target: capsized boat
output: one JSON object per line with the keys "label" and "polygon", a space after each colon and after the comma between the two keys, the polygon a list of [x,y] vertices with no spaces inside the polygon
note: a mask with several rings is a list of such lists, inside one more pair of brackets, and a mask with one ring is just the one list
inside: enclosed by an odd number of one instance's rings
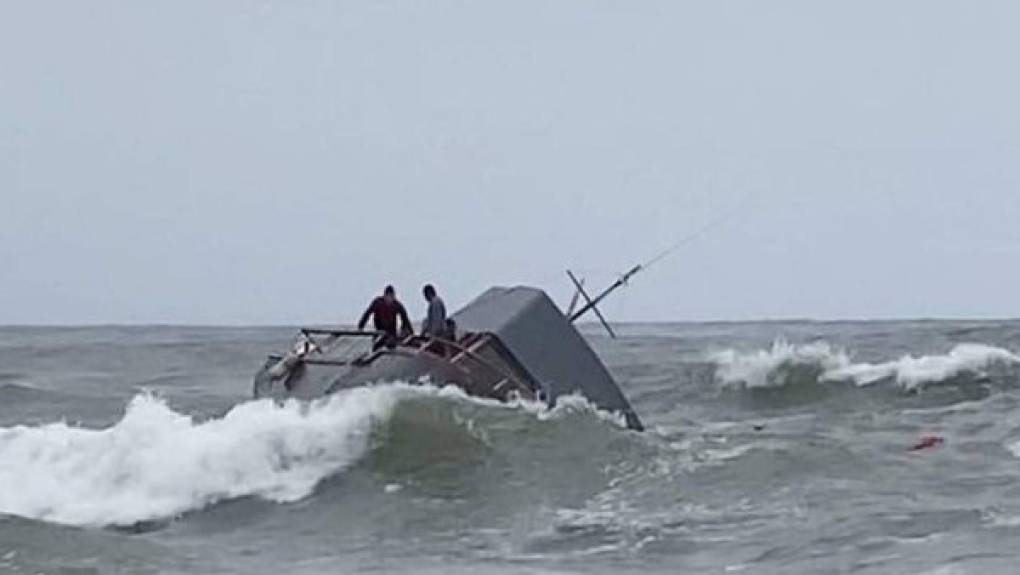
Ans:
{"label": "capsized boat", "polygon": [[409,336],[392,347],[383,346],[385,339],[381,332],[331,329],[302,329],[292,350],[270,356],[254,378],[254,397],[314,399],[343,389],[380,382],[402,381],[412,383],[458,386],[470,395],[506,401],[521,399],[542,401],[552,406],[564,395],[580,394],[597,408],[620,415],[629,429],[642,430],[643,424],[605,366],[571,322],[577,315],[565,316],[544,291],[530,287],[491,288],[451,316],[457,332],[449,339]]}

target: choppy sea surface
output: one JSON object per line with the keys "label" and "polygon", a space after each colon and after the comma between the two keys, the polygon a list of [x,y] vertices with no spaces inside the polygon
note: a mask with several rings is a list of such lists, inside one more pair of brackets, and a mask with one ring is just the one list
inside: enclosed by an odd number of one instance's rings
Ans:
{"label": "choppy sea surface", "polygon": [[627,431],[577,397],[549,410],[530,404],[502,405],[468,398],[453,390],[424,389],[391,381],[310,404],[251,401],[251,377],[267,353],[290,345],[291,328],[186,328],[180,327],[0,328],[0,572],[35,574],[142,573],[919,573],[1017,573],[1020,556],[1020,321],[817,322],[623,325],[614,341],[592,328],[583,329],[649,428],[643,433]]}

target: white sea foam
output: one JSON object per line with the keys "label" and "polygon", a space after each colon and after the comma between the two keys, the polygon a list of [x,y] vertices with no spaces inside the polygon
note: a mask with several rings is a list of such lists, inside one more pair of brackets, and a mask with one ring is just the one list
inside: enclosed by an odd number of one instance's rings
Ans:
{"label": "white sea foam", "polygon": [[777,341],[771,348],[747,353],[730,350],[713,353],[711,359],[717,366],[716,376],[724,384],[751,387],[764,387],[783,384],[774,375],[779,369],[800,366],[815,367],[820,370],[818,381],[850,381],[862,386],[891,379],[907,390],[927,384],[940,382],[965,373],[979,373],[995,363],[1020,363],[1020,356],[1006,349],[982,344],[959,344],[943,355],[905,356],[898,359],[879,363],[854,363],[847,352],[823,342],[798,345]]}
{"label": "white sea foam", "polygon": [[864,363],[848,365],[844,367],[826,372],[823,379],[836,380],[851,380],[863,385],[890,378],[894,378],[897,382],[906,388],[911,389],[924,384],[943,381],[965,373],[979,373],[995,363],[1020,363],[1020,356],[1006,349],[982,344],[959,344],[943,355],[905,356],[897,360],[875,364]]}
{"label": "white sea foam", "polygon": [[85,429],[57,423],[33,427],[0,428],[0,512],[67,524],[82,525],[128,524],[169,517],[221,500],[243,496],[255,496],[278,502],[294,501],[307,496],[322,479],[349,466],[367,450],[373,423],[388,416],[406,387],[384,386],[354,389],[308,405],[292,401],[281,405],[265,400],[240,404],[221,418],[198,422],[169,408],[162,400],[144,394],[131,400],[121,421],[102,430]]}
{"label": "white sea foam", "polygon": [[771,377],[780,368],[786,366],[817,366],[825,370],[836,369],[851,364],[846,353],[822,342],[799,345],[790,344],[784,341],[775,341],[770,349],[763,349],[750,352],[742,352],[734,350],[725,350],[713,353],[710,358],[717,366],[716,375],[723,384],[745,386],[751,388],[772,386],[782,383]]}
{"label": "white sea foam", "polygon": [[1006,447],[1016,457],[1020,458],[1020,440]]}
{"label": "white sea foam", "polygon": [[71,525],[128,525],[171,517],[231,498],[253,496],[276,502],[292,502],[308,496],[320,481],[349,467],[368,451],[373,426],[389,418],[400,400],[429,397],[449,401],[461,401],[485,407],[517,410],[542,420],[555,419],[581,411],[622,426],[621,418],[597,410],[581,396],[565,396],[552,411],[542,403],[522,400],[508,403],[470,397],[457,387],[437,388],[396,383],[350,389],[311,403],[292,401],[280,404],[265,399],[238,404],[222,417],[201,422],[172,410],[161,398],[139,394],[129,403],[121,420],[106,429],[87,429],[61,423],[0,428],[0,512]]}
{"label": "white sea foam", "polygon": [[574,414],[587,414],[621,428],[626,428],[626,418],[621,414],[600,409],[579,393],[572,393],[558,397],[554,408],[550,409],[546,403],[537,400],[519,399],[514,399],[507,401],[470,396],[461,388],[450,385],[441,388],[429,387],[413,387],[419,393],[434,394],[439,397],[468,402],[487,407],[522,411],[530,414],[540,421],[554,420]]}

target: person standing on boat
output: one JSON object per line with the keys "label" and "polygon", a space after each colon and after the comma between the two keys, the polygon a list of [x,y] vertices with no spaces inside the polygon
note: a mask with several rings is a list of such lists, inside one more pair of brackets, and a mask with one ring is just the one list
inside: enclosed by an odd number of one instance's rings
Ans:
{"label": "person standing on boat", "polygon": [[[383,295],[375,298],[363,314],[358,324],[358,330],[363,330],[370,316],[372,317],[375,329],[385,334],[384,338],[376,344],[376,348],[383,346],[394,348],[399,338],[413,334],[413,327],[405,308],[397,299],[395,289],[392,285],[387,285],[384,290]],[[398,317],[400,324],[400,330],[398,333]]]}
{"label": "person standing on boat", "polygon": [[434,286],[430,284],[426,284],[422,290],[423,295],[428,304],[427,314],[422,324],[421,335],[428,337],[448,338],[447,329],[447,320],[445,304],[440,296],[438,295]]}

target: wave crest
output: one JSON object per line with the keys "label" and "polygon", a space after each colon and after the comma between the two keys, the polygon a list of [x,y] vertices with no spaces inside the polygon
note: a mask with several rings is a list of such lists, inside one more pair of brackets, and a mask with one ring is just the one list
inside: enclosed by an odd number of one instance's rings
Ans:
{"label": "wave crest", "polygon": [[322,479],[347,467],[367,450],[373,423],[390,415],[402,389],[396,386],[353,389],[310,404],[293,401],[278,405],[268,400],[246,402],[235,407],[221,418],[200,422],[172,410],[161,400],[149,395],[139,395],[130,402],[122,419],[109,428],[98,430],[79,428],[62,423],[0,429],[0,512],[72,525],[128,525],[175,515],[233,497],[256,496],[279,502],[293,501],[307,496]]}
{"label": "wave crest", "polygon": [[552,410],[542,403],[522,400],[506,403],[471,397],[459,389],[393,383],[349,389],[313,402],[257,400],[241,403],[219,418],[199,421],[171,409],[163,400],[148,394],[131,399],[121,420],[106,429],[88,429],[60,423],[0,428],[0,513],[71,525],[128,526],[169,518],[230,499],[251,496],[275,502],[291,502],[309,496],[321,481],[349,468],[376,447],[372,436],[378,429],[382,441],[420,448],[418,435],[391,437],[393,422],[416,423],[416,404],[437,400],[467,409],[468,421],[462,421],[455,411],[439,420],[438,426],[454,425],[473,434],[473,413],[485,414],[484,422],[500,424],[501,414],[516,418],[521,413],[528,421],[568,420],[577,415],[623,427],[622,418],[598,410],[581,396],[564,396]]}
{"label": "wave crest", "polygon": [[716,376],[723,384],[752,388],[781,386],[787,384],[791,373],[799,373],[806,369],[812,372],[813,379],[824,382],[853,382],[861,387],[890,379],[908,391],[927,384],[942,382],[966,373],[979,374],[992,365],[999,363],[1020,364],[1020,356],[1006,349],[983,344],[958,344],[945,354],[915,356],[907,355],[895,360],[878,363],[854,363],[847,352],[824,342],[796,345],[777,340],[770,349],[745,352],[726,350],[712,354],[710,359],[716,366]]}

